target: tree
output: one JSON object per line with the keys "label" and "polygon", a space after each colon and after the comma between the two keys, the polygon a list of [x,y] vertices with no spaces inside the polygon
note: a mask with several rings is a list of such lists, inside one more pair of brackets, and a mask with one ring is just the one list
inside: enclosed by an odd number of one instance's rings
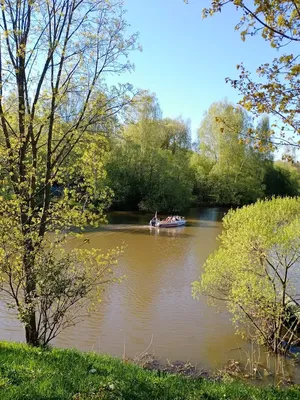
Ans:
{"label": "tree", "polygon": [[[241,108],[235,107],[226,100],[213,103],[205,114],[198,131],[200,146],[200,152],[201,152],[211,158],[216,162],[222,161],[229,169],[232,158],[233,153],[238,157],[243,156],[244,152],[244,146],[239,141],[246,131],[249,126],[248,116]],[[222,125],[218,124],[222,120]]]}
{"label": "tree", "polygon": [[215,162],[204,154],[194,151],[191,156],[190,161],[190,166],[193,176],[192,180],[194,184],[193,190],[194,200],[195,204],[201,205],[211,203],[215,201],[213,194],[212,182],[211,181],[209,175],[215,163]]}
{"label": "tree", "polygon": [[162,111],[158,100],[155,94],[150,92],[146,90],[141,90],[135,97],[131,103],[126,107],[125,120],[125,124],[133,124],[138,122],[141,120],[161,120],[162,116]]}
{"label": "tree", "polygon": [[191,147],[191,139],[190,126],[189,121],[187,122],[179,118],[174,120],[167,118],[162,121],[163,135],[163,142],[160,148],[171,150],[173,155],[178,150],[189,150]]}
{"label": "tree", "polygon": [[264,174],[264,167],[262,159],[249,140],[248,143],[242,140],[249,126],[249,119],[246,112],[241,108],[233,106],[226,101],[218,102],[212,104],[202,121],[198,132],[200,145],[200,154],[211,161],[211,168],[208,173],[208,180],[210,181],[211,195],[211,200],[217,204],[243,204],[253,202],[258,198],[263,196],[263,191],[262,182]]}
{"label": "tree", "polygon": [[[0,293],[8,305],[16,308],[18,317],[25,327],[26,341],[31,345],[46,344],[64,327],[74,323],[82,314],[88,312],[87,300],[96,295],[113,279],[109,273],[115,262],[116,254],[102,254],[95,250],[78,249],[68,253],[64,249],[70,230],[104,218],[101,204],[106,195],[95,183],[95,176],[101,176],[103,166],[99,159],[97,133],[93,129],[95,140],[91,138],[93,126],[102,126],[131,100],[128,84],[109,88],[105,83],[106,74],[119,73],[132,69],[128,59],[129,52],[135,49],[137,35],[126,36],[127,25],[120,1],[90,0],[15,1],[4,0],[1,7],[0,28],[0,142],[1,178],[5,183],[5,192],[0,205],[1,223],[0,274],[1,281]],[[72,159],[81,170],[72,186],[74,170],[68,162]],[[53,187],[61,188],[61,196],[54,195]]]}
{"label": "tree", "polygon": [[[269,1],[258,0],[250,4],[243,0],[210,0],[211,6],[203,10],[204,17],[220,12],[224,6],[233,6],[242,12],[241,20],[236,24],[235,29],[240,31],[242,41],[248,37],[260,34],[264,40],[268,41],[272,47],[280,51],[280,55],[272,60],[268,60],[257,68],[258,80],[254,80],[250,73],[242,63],[237,66],[239,73],[238,79],[226,79],[233,87],[238,89],[243,96],[240,104],[257,115],[266,113],[274,116],[275,120],[269,133],[269,143],[277,145],[287,145],[299,148],[300,144],[299,136],[300,128],[298,115],[299,105],[299,81],[298,77],[300,69],[299,58],[297,51],[297,45],[300,41],[300,5],[298,0],[273,0]],[[249,134],[256,139],[258,144],[262,145],[260,138],[256,136],[255,130],[249,130]],[[287,50],[290,45],[293,53]]]}
{"label": "tree", "polygon": [[189,166],[189,162],[190,154],[181,152],[174,154],[170,151],[165,151],[160,149],[153,154],[151,166],[148,177],[144,181],[144,189],[141,200],[139,204],[139,209],[146,211],[153,211],[178,212],[187,208],[191,202],[192,192],[192,175]]}
{"label": "tree", "polygon": [[107,185],[112,188],[115,195],[113,206],[120,208],[138,209],[146,211],[164,211],[169,212],[180,211],[188,205],[191,199],[192,185],[192,176],[190,166],[190,128],[189,123],[184,121],[180,118],[176,119],[162,119],[158,101],[155,96],[143,92],[127,110],[129,117],[134,116],[134,118],[127,118],[127,122],[119,132],[118,137],[111,141],[111,152],[106,165],[108,173],[107,178]]}
{"label": "tree", "polygon": [[252,205],[236,210],[232,210],[223,218],[224,229],[220,237],[220,246],[207,260],[204,266],[204,272],[200,280],[193,283],[193,293],[196,298],[199,293],[205,293],[213,299],[225,301],[230,311],[233,315],[239,332],[251,337],[254,341],[267,346],[275,352],[286,352],[294,345],[299,343],[300,338],[299,297],[300,293],[297,284],[300,277],[299,272],[300,248],[300,203],[299,198],[276,198],[265,201],[259,201]]}
{"label": "tree", "polygon": [[265,192],[268,197],[275,196],[296,196],[299,194],[300,184],[300,176],[299,172],[296,167],[286,162],[278,161],[271,164],[267,167],[264,179],[264,183],[266,188]]}

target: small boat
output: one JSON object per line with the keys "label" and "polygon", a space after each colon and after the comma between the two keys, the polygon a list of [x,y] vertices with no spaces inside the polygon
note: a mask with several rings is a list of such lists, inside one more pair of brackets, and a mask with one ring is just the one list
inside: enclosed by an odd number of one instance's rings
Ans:
{"label": "small boat", "polygon": [[159,222],[158,227],[164,228],[168,228],[182,226],[186,224],[186,222],[184,218],[180,219],[182,220],[169,221],[163,220]]}
{"label": "small boat", "polygon": [[156,216],[149,222],[150,226],[162,228],[166,228],[177,227],[182,226],[186,224],[186,221],[184,217],[176,216],[170,216],[163,220],[161,220]]}

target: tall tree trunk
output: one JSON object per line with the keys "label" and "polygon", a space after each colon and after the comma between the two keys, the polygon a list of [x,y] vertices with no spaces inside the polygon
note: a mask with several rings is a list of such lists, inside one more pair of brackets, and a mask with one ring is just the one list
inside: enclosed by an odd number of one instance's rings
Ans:
{"label": "tall tree trunk", "polygon": [[24,295],[26,308],[25,331],[26,339],[27,344],[34,346],[38,346],[38,333],[36,319],[36,308],[35,304],[36,290],[36,281],[34,269],[34,247],[31,238],[26,237],[29,233],[27,229],[23,233],[25,237],[24,242],[23,268],[25,275],[25,291]]}
{"label": "tall tree trunk", "polygon": [[37,346],[39,345],[38,338],[38,333],[36,327],[36,319],[35,312],[32,312],[30,315],[28,323],[25,325],[25,329],[26,343],[32,346]]}

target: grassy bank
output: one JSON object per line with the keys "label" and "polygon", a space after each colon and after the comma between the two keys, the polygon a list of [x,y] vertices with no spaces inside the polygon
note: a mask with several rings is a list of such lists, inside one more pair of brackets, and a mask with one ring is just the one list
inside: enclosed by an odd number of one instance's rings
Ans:
{"label": "grassy bank", "polygon": [[146,371],[134,365],[124,363],[120,360],[111,357],[89,353],[82,353],[72,350],[66,350],[54,349],[46,351],[30,348],[25,345],[6,343],[0,343],[0,400],[7,400],[29,399],[34,400],[60,400],[64,399],[83,400],[91,399],[96,400],[123,399],[129,400],[144,399],[166,400],[201,399],[210,400],[229,399],[233,400],[280,399],[300,399],[300,388],[295,387],[281,390],[273,388],[261,389],[240,383],[222,383],[210,382],[203,379],[194,379],[173,375],[166,375],[155,372]]}

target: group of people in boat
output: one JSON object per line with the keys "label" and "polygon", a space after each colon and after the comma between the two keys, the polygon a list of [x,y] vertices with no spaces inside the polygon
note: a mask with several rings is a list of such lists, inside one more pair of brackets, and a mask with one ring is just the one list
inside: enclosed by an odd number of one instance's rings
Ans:
{"label": "group of people in boat", "polygon": [[181,221],[182,219],[182,217],[178,216],[169,216],[163,221],[166,222],[170,222]]}
{"label": "group of people in boat", "polygon": [[150,224],[152,226],[156,226],[160,223],[158,222],[171,223],[171,222],[180,221],[184,219],[184,218],[177,215],[175,216],[169,216],[165,219],[161,221],[159,220],[161,219],[157,218],[157,214],[155,214],[155,216],[151,219]]}

